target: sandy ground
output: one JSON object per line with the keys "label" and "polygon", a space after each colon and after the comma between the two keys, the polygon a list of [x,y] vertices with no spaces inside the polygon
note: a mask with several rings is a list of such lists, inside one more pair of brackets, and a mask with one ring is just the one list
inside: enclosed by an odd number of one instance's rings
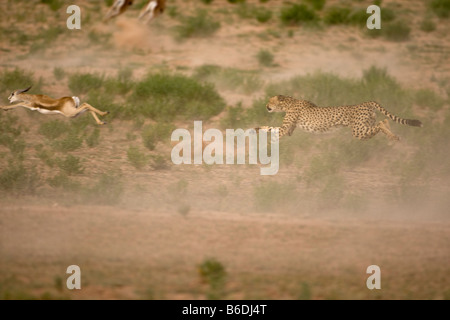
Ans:
{"label": "sandy ground", "polygon": [[[210,288],[200,279],[198,267],[205,259],[215,258],[225,266],[227,273],[225,287],[221,297],[228,299],[450,299],[450,223],[448,216],[423,210],[410,217],[407,212],[391,212],[383,207],[373,214],[352,215],[329,212],[313,214],[301,208],[296,212],[266,213],[256,212],[240,202],[233,203],[233,195],[251,198],[251,181],[244,178],[227,199],[216,199],[221,209],[213,210],[211,203],[202,207],[214,183],[232,186],[236,177],[244,177],[246,169],[220,169],[199,173],[199,168],[186,168],[160,172],[135,172],[117,152],[128,148],[127,140],[118,138],[126,129],[115,125],[115,131],[96,152],[81,150],[90,161],[92,174],[104,170],[100,163],[110,162],[111,167],[122,167],[130,188],[152,178],[144,204],[130,198],[126,204],[115,206],[72,206],[56,199],[16,199],[2,195],[0,212],[0,298],[141,299],[206,299]],[[1,67],[6,68],[19,66],[47,79],[52,79],[55,66],[70,72],[100,72],[106,75],[115,74],[119,66],[133,62],[135,78],[161,65],[173,70],[191,69],[206,64],[250,70],[259,69],[255,54],[263,47],[275,51],[277,67],[261,72],[265,82],[276,81],[321,70],[349,77],[360,77],[363,70],[372,65],[383,67],[405,87],[439,89],[434,79],[444,79],[450,76],[448,22],[444,22],[432,36],[416,33],[405,44],[369,39],[344,27],[335,27],[315,33],[300,29],[290,38],[264,40],[253,35],[265,31],[265,26],[249,23],[224,25],[213,38],[176,42],[167,28],[175,23],[164,15],[149,26],[142,27],[134,18],[132,11],[107,25],[90,24],[88,30],[112,33],[113,50],[90,46],[84,42],[87,34],[80,33],[69,40],[70,50],[65,45],[17,61],[17,55],[23,53],[11,43],[2,40]],[[187,193],[192,209],[186,217],[159,202],[169,185],[182,179],[206,183]],[[65,288],[66,267],[79,264],[82,272],[82,291],[70,291]],[[377,264],[381,269],[381,290],[368,290],[366,268]],[[382,176],[368,169],[367,175],[362,171],[349,172],[356,182],[379,184],[389,173]],[[247,108],[260,92],[249,95],[233,92],[221,92],[229,105],[242,101]],[[67,83],[49,80],[44,89],[55,96],[67,94]],[[35,134],[40,126],[28,114],[18,111],[19,117]],[[213,8],[227,7],[225,1],[216,1]],[[413,1],[421,9],[423,1]],[[279,176],[289,177],[288,169]]]}

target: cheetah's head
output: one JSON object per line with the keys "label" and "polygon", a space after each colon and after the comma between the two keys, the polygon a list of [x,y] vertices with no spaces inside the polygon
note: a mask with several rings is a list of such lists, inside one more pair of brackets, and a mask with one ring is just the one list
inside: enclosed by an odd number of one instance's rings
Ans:
{"label": "cheetah's head", "polygon": [[270,98],[269,101],[266,106],[268,112],[281,112],[285,111],[286,105],[286,104],[288,97],[282,95],[278,95]]}

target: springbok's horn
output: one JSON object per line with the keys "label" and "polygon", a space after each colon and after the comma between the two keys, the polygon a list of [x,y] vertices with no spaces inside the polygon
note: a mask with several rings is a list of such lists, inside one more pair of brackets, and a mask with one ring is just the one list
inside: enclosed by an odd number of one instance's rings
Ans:
{"label": "springbok's horn", "polygon": [[28,91],[33,87],[31,86],[25,89],[19,90],[16,92],[17,94],[24,93]]}

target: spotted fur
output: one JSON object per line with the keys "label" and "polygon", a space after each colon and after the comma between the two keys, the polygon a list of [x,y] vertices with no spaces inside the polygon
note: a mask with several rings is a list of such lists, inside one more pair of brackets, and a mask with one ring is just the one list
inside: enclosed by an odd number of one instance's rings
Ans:
{"label": "spotted fur", "polygon": [[366,140],[371,138],[381,131],[391,140],[399,140],[399,137],[391,132],[389,126],[387,119],[376,123],[376,116],[375,109],[395,122],[401,124],[419,127],[422,127],[422,123],[418,120],[402,119],[392,114],[376,102],[372,101],[356,105],[329,107],[319,107],[307,100],[300,100],[287,96],[279,95],[270,98],[266,107],[269,112],[285,112],[286,114],[281,127],[267,127],[267,126],[256,128],[256,130],[263,130],[267,131],[278,130],[280,137],[287,135],[291,135],[296,127],[298,127],[309,132],[325,132],[334,127],[344,126],[345,127],[351,127],[353,136],[360,140]]}

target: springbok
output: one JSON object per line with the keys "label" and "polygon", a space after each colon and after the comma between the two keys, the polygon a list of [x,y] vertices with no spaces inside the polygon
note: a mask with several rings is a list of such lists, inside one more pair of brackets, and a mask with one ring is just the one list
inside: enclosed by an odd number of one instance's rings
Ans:
{"label": "springbok", "polygon": [[139,19],[143,19],[145,23],[147,23],[155,17],[156,17],[164,12],[166,5],[166,0],[150,0],[148,4],[142,9],[140,15],[139,14]]}
{"label": "springbok", "polygon": [[[166,5],[166,0],[150,0],[143,8],[140,12],[139,19],[144,19],[144,22],[147,23],[152,19],[157,16],[163,13],[165,9]],[[121,14],[127,10],[129,6],[133,5],[133,0],[116,0],[116,1],[111,8],[104,18],[104,23],[115,17]]]}
{"label": "springbok", "polygon": [[115,17],[121,14],[127,10],[129,6],[133,5],[133,0],[116,0],[116,1],[106,15],[102,21],[106,22]]}
{"label": "springbok", "polygon": [[31,88],[31,86],[26,89],[17,90],[11,93],[8,99],[10,103],[19,102],[15,104],[7,106],[0,106],[0,109],[7,111],[19,107],[24,107],[34,111],[37,111],[43,114],[61,114],[70,118],[74,118],[87,111],[89,111],[99,125],[103,125],[107,122],[100,121],[97,115],[104,116],[110,113],[108,112],[103,112],[86,103],[80,104],[80,99],[77,97],[63,97],[58,99],[54,99],[45,95],[40,95],[26,94]]}

